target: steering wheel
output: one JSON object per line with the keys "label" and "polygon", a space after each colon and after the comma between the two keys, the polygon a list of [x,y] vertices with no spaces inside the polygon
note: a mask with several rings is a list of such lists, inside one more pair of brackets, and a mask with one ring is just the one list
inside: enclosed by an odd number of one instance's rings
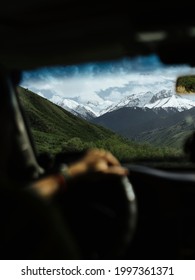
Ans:
{"label": "steering wheel", "polygon": [[128,177],[122,177],[112,174],[106,174],[99,172],[95,172],[79,176],[78,176],[69,180],[66,196],[58,196],[57,199],[63,213],[69,224],[74,236],[78,243],[81,253],[83,259],[109,259],[122,258],[128,246],[132,240],[136,229],[137,213],[137,207],[135,194]]}

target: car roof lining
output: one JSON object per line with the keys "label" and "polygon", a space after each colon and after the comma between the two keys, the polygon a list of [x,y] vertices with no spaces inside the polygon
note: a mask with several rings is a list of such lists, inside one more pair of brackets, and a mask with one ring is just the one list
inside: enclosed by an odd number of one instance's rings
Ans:
{"label": "car roof lining", "polygon": [[[192,56],[195,43],[195,37],[190,35],[189,29],[194,27],[193,4],[184,1],[186,5],[178,5],[176,6],[170,3],[167,7],[165,0],[162,5],[148,1],[146,3],[134,2],[132,7],[128,1],[121,0],[120,3],[111,1],[94,1],[90,4],[88,1],[70,0],[53,0],[17,1],[11,0],[1,4],[0,17],[0,36],[1,40],[0,49],[0,65],[8,69],[28,69],[50,65],[65,65],[76,64],[91,61],[97,61],[115,59],[126,56],[132,57],[133,56],[157,53],[163,62],[168,63],[182,63],[189,62],[193,65],[195,61]],[[149,37],[148,41],[140,41],[140,33],[149,33],[161,32],[166,34],[164,40],[154,40],[154,36]]]}

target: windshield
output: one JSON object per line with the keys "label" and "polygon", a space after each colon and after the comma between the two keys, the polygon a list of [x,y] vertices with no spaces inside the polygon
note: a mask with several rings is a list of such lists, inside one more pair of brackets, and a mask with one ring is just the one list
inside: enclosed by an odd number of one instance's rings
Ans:
{"label": "windshield", "polygon": [[126,58],[115,61],[86,63],[80,65],[47,67],[23,72],[22,78],[19,88],[21,100],[27,113],[38,153],[47,152],[51,153],[81,151],[94,147],[108,149],[122,161],[149,159],[169,160],[184,157],[183,146],[188,136],[194,131],[195,121],[195,98],[191,96],[184,96],[176,94],[175,89],[176,78],[181,75],[194,73],[195,69],[187,65],[163,65],[156,55],[149,55],[132,59]]}

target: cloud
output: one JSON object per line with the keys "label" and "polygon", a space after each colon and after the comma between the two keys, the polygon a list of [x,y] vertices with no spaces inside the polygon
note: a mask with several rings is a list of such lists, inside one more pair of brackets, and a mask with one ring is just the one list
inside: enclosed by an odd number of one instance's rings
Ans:
{"label": "cloud", "polygon": [[137,57],[133,59],[125,58],[120,60],[100,63],[91,63],[79,65],[54,67],[37,69],[33,71],[24,72],[22,78],[21,86],[29,89],[49,99],[54,95],[55,95],[65,98],[76,98],[82,102],[93,100],[93,101],[102,102],[106,100],[116,101],[129,94],[130,93],[138,93],[146,91],[156,91],[162,88],[168,89],[173,88],[176,77],[181,74],[187,74],[192,70],[188,65],[172,66],[166,66],[162,64],[157,56],[152,55],[145,57]]}

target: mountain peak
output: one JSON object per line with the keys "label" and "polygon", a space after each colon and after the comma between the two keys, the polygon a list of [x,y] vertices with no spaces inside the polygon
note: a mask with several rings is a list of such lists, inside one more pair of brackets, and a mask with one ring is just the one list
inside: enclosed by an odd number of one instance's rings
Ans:
{"label": "mountain peak", "polygon": [[[97,117],[106,113],[114,111],[124,107],[131,108],[141,108],[143,109],[148,108],[154,110],[160,110],[158,109],[177,111],[182,112],[180,111],[188,110],[195,106],[195,101],[180,96],[176,94],[170,89],[162,89],[155,93],[151,91],[136,93],[132,93],[122,98],[116,102],[109,100],[105,100],[101,99],[101,102],[97,100],[89,100],[84,102],[80,99],[75,100],[68,98],[63,98],[57,95],[54,96],[49,100],[71,112],[76,115],[81,117],[85,119],[91,119]],[[122,92],[120,96],[123,96]]]}

